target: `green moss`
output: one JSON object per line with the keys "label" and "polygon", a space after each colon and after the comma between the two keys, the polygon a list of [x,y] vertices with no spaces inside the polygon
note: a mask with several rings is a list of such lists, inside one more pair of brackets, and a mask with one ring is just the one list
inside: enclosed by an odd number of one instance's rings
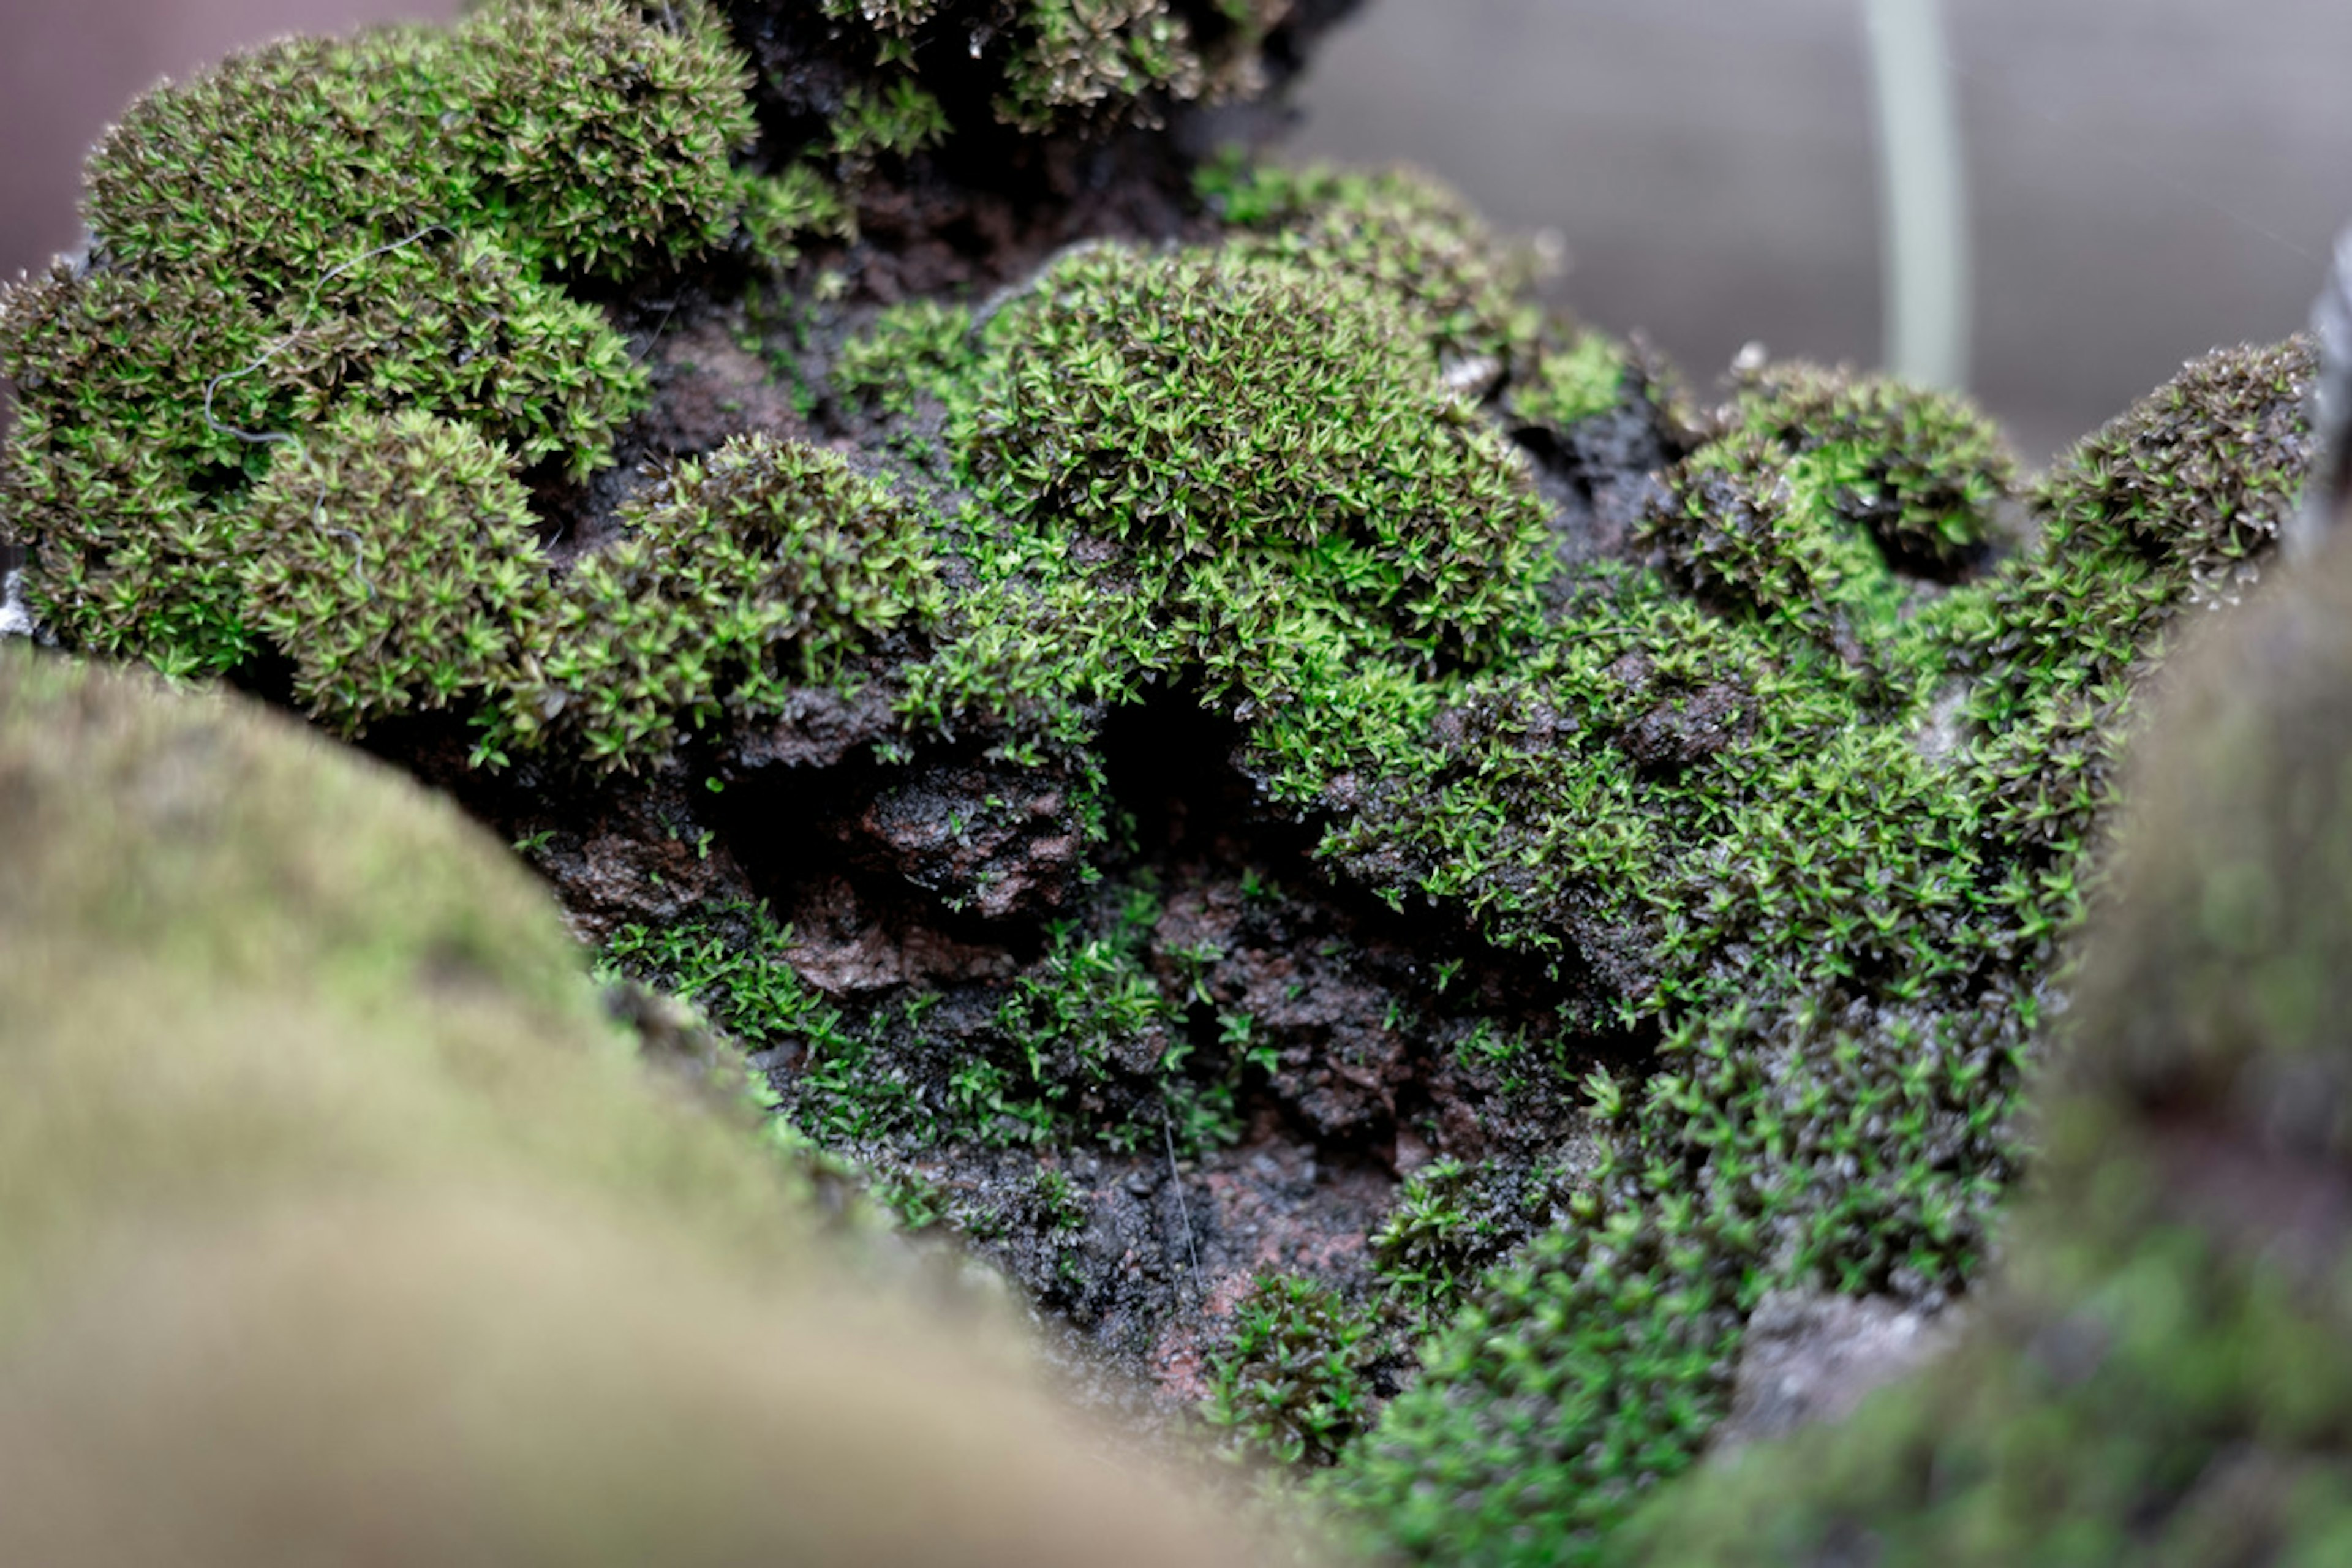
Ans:
{"label": "green moss", "polygon": [[1213,700],[1268,708],[1329,687],[1358,654],[1378,649],[1401,671],[1493,646],[1512,626],[1531,624],[1546,552],[1544,515],[1525,462],[1439,381],[1433,349],[1395,298],[1351,279],[1320,276],[1286,262],[1195,251],[1158,257],[1104,247],[1068,258],[989,321],[983,359],[966,393],[953,395],[959,458],[998,518],[970,551],[980,590],[937,662],[912,673],[912,718],[923,724],[971,707],[1081,740],[1062,722],[1072,703],[1123,698],[1154,677],[1199,679]]}
{"label": "green moss", "polygon": [[1120,121],[1156,125],[1171,105],[1247,96],[1261,88],[1260,49],[1288,7],[1286,0],[1028,0],[1001,6],[977,32],[961,12],[942,16],[938,0],[821,0],[820,10],[840,26],[860,29],[873,38],[876,64],[913,72],[947,49],[982,64],[993,118],[1031,134]]}
{"label": "green moss", "polygon": [[800,260],[802,241],[811,236],[847,238],[856,235],[855,218],[844,189],[805,161],[793,163],[772,176],[738,173],[744,236],[751,252],[772,268],[782,270]]}
{"label": "green moss", "polygon": [[865,331],[846,342],[832,364],[831,379],[835,392],[887,417],[905,419],[916,414],[918,398],[928,397],[943,404],[961,386],[968,384],[978,367],[979,353],[970,308],[934,300],[917,300],[884,310]]}
{"label": "green moss", "polygon": [[919,628],[936,613],[934,571],[926,515],[879,481],[857,475],[835,452],[754,435],[732,440],[708,459],[681,461],[653,492],[623,510],[624,540],[583,560],[564,580],[539,628],[538,677],[518,686],[500,728],[501,740],[541,745],[552,741],[602,766],[623,765],[667,751],[679,732],[706,729],[723,713],[739,718],[780,710],[792,687],[837,681],[845,659],[899,626]]}
{"label": "green moss", "polygon": [[499,237],[530,265],[622,275],[663,258],[687,256],[725,239],[734,219],[727,160],[751,135],[747,78],[739,57],[706,34],[646,26],[632,6],[584,0],[559,6],[501,5],[451,30],[382,29],[348,41],[293,40],[235,58],[191,84],[164,89],[138,103],[90,162],[88,221],[106,259],[145,269],[198,269],[221,287],[268,296],[300,290],[337,261],[352,235],[391,239],[436,224]]}
{"label": "green moss", "polygon": [[0,785],[13,814],[9,898],[0,901],[0,997],[12,1093],[0,1109],[0,1219],[12,1239],[0,1266],[0,1344],[9,1343],[26,1307],[106,1249],[112,1225],[231,1215],[249,1205],[461,1183],[474,1197],[556,1184],[655,1222],[675,1243],[724,1242],[749,1267],[777,1263],[803,1248],[809,1233],[775,1166],[709,1116],[649,1093],[541,887],[451,804],[244,701],[163,693],[152,682],[0,647]]}
{"label": "green moss", "polygon": [[1533,379],[1513,388],[1510,409],[1518,418],[1560,429],[1606,412],[1621,404],[1627,395],[1630,366],[1623,347],[1603,334],[1590,330],[1579,334],[1567,349],[1546,352],[1539,357]]}
{"label": "green moss", "polygon": [[[2016,1219],[2003,1277],[1982,1298],[1968,1339],[1950,1361],[1879,1395],[1849,1424],[1755,1450],[1659,1499],[1625,1539],[1626,1562],[1702,1564],[1828,1563],[1857,1538],[1885,1564],[2331,1563],[2352,1545],[2351,1279],[2342,1226],[2313,1218],[2352,1160],[2352,1079],[2340,1025],[2352,968],[2352,805],[2344,763],[2352,742],[2346,620],[2352,613],[2352,559],[2335,547],[2302,573],[2264,588],[2183,661],[2133,763],[2133,804],[2086,949],[2046,1108],[2040,1191]],[[2299,357],[2260,353],[2212,361],[2083,448],[2103,463],[2053,481],[2087,531],[2122,521],[2091,501],[2144,493],[2180,450],[2170,438],[2215,433],[2205,421],[2240,410],[2238,450],[2258,465],[2129,519],[2143,539],[2196,559],[2254,563],[2227,551],[2236,525],[2268,531],[2232,503],[2270,488],[2261,455],[2291,461],[2298,436],[2260,393],[2266,368],[2297,373]]]}
{"label": "green moss", "polygon": [[1233,1140],[1232,1089],[1241,1064],[1211,1075],[1185,1072],[1188,1051],[1175,1029],[1181,1007],[1144,969],[1139,951],[1156,905],[1131,908],[1104,937],[1083,937],[1073,923],[1055,927],[1046,954],[997,995],[986,1024],[955,1032],[933,1027],[921,1000],[853,1015],[824,999],[791,966],[792,934],[761,907],[731,906],[661,929],[628,926],[607,943],[606,957],[625,971],[690,999],[719,1027],[754,1050],[788,1049],[797,1057],[792,1072],[777,1076],[777,1113],[825,1147],[851,1151],[887,1173],[904,1156],[957,1143],[992,1149],[1094,1144],[1125,1152],[1170,1141],[1184,1155]]}
{"label": "green moss", "polygon": [[1389,1215],[1369,1235],[1368,1247],[1373,1268],[1399,1300],[1419,1321],[1440,1322],[1458,1306],[1473,1284],[1531,1239],[1567,1219],[1576,1184],[1560,1171],[1486,1161],[1473,1166],[1448,1156],[1433,1162],[1406,1178]]}
{"label": "green moss", "polygon": [[1203,165],[1195,184],[1209,210],[1227,226],[1229,252],[1254,259],[1288,261],[1319,274],[1351,277],[1405,308],[1442,357],[1456,362],[1492,361],[1487,366],[1458,365],[1490,382],[1533,354],[1542,332],[1541,313],[1528,297],[1534,260],[1502,245],[1458,193],[1410,172],[1356,173],[1318,164],[1294,168],[1230,157]]}
{"label": "green moss", "polygon": [[504,452],[468,426],[413,411],[400,415],[344,417],[314,432],[312,443],[278,464],[256,489],[248,516],[254,549],[245,585],[255,626],[294,663],[294,698],[337,731],[355,734],[373,721],[411,711],[481,702],[515,687],[545,612],[547,590],[528,500]]}
{"label": "green moss", "polygon": [[[1389,868],[1401,835],[1422,882],[1467,872],[1471,890],[1513,863],[1542,868],[1490,908],[1571,933],[1597,891],[1627,888],[1653,911],[1630,922],[1651,942],[1627,953],[1628,1018],[1656,1010],[1661,1064],[1638,1089],[1596,1085],[1614,1142],[1565,1228],[1482,1283],[1410,1389],[1344,1462],[1340,1489],[1375,1520],[1371,1537],[1412,1557],[1486,1562],[1593,1561],[1633,1496],[1686,1465],[1724,1407],[1742,1323],[1764,1290],[1788,1284],[1935,1299],[1979,1267],[1988,1215],[2019,1163],[2013,1109],[2062,933],[2079,917],[2082,856],[2106,797],[2083,777],[2084,750],[2039,744],[2101,692],[2112,722],[2172,608],[2189,601],[2220,514],[2284,498],[2275,480],[2298,458],[2300,351],[2236,356],[2197,369],[2092,444],[2042,490],[2051,524],[2032,552],[1937,598],[1906,589],[1883,681],[1861,682],[1805,616],[1773,615],[1751,595],[1698,617],[1652,586],[1609,601],[1606,618],[1572,617],[1540,683],[1507,705],[1488,695],[1451,772],[1485,788],[1350,829],[1345,853]],[[1721,746],[1666,772],[1628,765],[1607,795],[1542,752],[1571,790],[1512,758],[1538,713],[1549,732],[1611,746],[1631,764],[1657,752],[1631,718],[1662,668],[1682,686],[1737,692],[1740,715]],[[1998,667],[2015,685],[1959,684],[2053,613],[2031,590],[2083,531],[2085,497],[2174,491],[2088,529],[2136,528],[2141,553],[2084,577],[2146,607],[2120,626],[2041,643],[2047,662]],[[2188,483],[2164,484],[2163,468],[2186,450],[2240,454]],[[1587,885],[1546,881],[1562,859],[1609,872]],[[1725,437],[1759,465],[1773,453],[1752,426]],[[1931,737],[1955,706],[1967,716],[1958,752]],[[2120,486],[2108,467],[2120,448],[2143,478]],[[2030,819],[2011,805],[2023,785],[2040,804]],[[1723,461],[1702,450],[1676,483]],[[1765,531],[1756,559],[1772,564],[1780,535]]]}
{"label": "green moss", "polygon": [[1372,1314],[1348,1305],[1336,1292],[1299,1275],[1263,1275],[1234,1309],[1234,1321],[1211,1356],[1212,1394],[1205,1412],[1212,1424],[1231,1429],[1239,1452],[1288,1465],[1328,1466],[1367,1423],[1375,1404],[1365,1384],[1378,1344]]}

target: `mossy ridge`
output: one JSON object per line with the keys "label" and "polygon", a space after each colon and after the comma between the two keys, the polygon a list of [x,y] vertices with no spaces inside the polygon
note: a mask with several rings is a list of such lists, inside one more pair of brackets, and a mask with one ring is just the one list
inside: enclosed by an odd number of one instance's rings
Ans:
{"label": "mossy ridge", "polygon": [[[2087,745],[2109,746],[2129,685],[2219,559],[2251,572],[2301,469],[2305,350],[2291,346],[2215,356],[2090,440],[2040,490],[2050,525],[2033,549],[1930,605],[1916,646],[1941,656],[1915,676],[1910,704],[1874,731],[1859,712],[1813,759],[1786,758],[1751,807],[1757,837],[1713,869],[1750,868],[1723,897],[1694,881],[1665,945],[1678,962],[1659,982],[1664,1066],[1635,1091],[1597,1081],[1597,1106],[1619,1124],[1619,1143],[1570,1226],[1490,1278],[1427,1358],[1423,1377],[1344,1462],[1339,1491],[1367,1511],[1369,1538],[1422,1561],[1598,1562],[1606,1535],[1643,1487],[1688,1465],[1722,1409],[1745,1316],[1764,1290],[1789,1282],[1932,1297],[1958,1287],[1978,1265],[1987,1214],[2016,1167],[2015,1100],[2063,934],[2080,917],[2082,861],[2106,796],[2078,783]],[[1914,742],[1947,672],[1986,669],[1986,652],[2035,632],[2039,662],[2007,660],[1958,755],[1937,761]],[[2137,612],[2119,633],[2050,628],[2051,612],[2029,586],[2063,574],[2082,591],[2105,569]],[[2082,748],[2032,753],[2028,743],[2079,712],[2086,691],[2111,700]],[[2077,541],[2124,536],[2137,547],[2130,561],[2084,562]],[[2233,453],[2189,485],[2166,482],[2189,452]],[[1810,700],[1852,700],[1830,679]],[[2030,788],[2032,816],[2009,804]]]}

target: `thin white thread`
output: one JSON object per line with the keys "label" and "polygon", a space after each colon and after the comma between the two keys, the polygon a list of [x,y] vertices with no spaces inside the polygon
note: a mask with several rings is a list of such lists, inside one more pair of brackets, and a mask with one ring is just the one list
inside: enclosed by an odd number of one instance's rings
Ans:
{"label": "thin white thread", "polygon": [[1206,1299],[1202,1283],[1197,1248],[1176,1153],[1164,1089],[1160,1106],[1171,1182],[1173,1185],[1192,1271],[1196,1300]]}

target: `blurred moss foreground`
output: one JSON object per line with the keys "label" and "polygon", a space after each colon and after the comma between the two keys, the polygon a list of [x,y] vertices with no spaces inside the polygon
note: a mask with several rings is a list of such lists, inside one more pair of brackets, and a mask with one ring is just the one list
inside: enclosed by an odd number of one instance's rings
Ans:
{"label": "blurred moss foreground", "polygon": [[858,1281],[777,1159],[700,1097],[664,1091],[604,1015],[573,944],[531,880],[445,804],[239,701],[167,694],[152,682],[0,648],[0,796],[12,828],[0,926],[0,1558],[16,1563],[377,1562],[381,1563],[1241,1562],[1251,1551],[1049,1408],[982,1324],[942,1324]]}

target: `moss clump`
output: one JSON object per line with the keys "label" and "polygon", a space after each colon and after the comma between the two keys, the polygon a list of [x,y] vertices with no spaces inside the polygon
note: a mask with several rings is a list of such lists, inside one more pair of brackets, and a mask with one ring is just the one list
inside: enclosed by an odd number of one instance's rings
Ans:
{"label": "moss clump", "polygon": [[1409,1310],[1423,1320],[1451,1314],[1476,1281],[1529,1241],[1567,1220],[1576,1184],[1561,1171],[1487,1161],[1474,1166],[1446,1156],[1408,1176],[1389,1215],[1367,1238],[1374,1270]]}
{"label": "moss clump", "polygon": [[1294,1274],[1259,1277],[1234,1310],[1234,1322],[1211,1363],[1212,1394],[1205,1415],[1213,1425],[1232,1429],[1242,1452],[1289,1465],[1328,1466],[1368,1422],[1375,1404],[1365,1385],[1380,1346],[1373,1314],[1348,1305],[1335,1291]]}
{"label": "moss clump", "polygon": [[2042,531],[2028,553],[1997,579],[1980,608],[1954,621],[1954,663],[1969,679],[1963,718],[1983,739],[1970,757],[1986,791],[1990,825],[2006,837],[2034,847],[2036,871],[2071,860],[2083,847],[2081,826],[2114,793],[2113,777],[2132,680],[2168,643],[2174,622],[2187,612],[2229,602],[2252,582],[2296,499],[2312,454],[2301,403],[2315,366],[2310,343],[2301,338],[2268,348],[2225,351],[2200,359],[2151,398],[2082,443],[2042,484],[2034,499]]}
{"label": "moss clump", "polygon": [[294,696],[341,733],[358,733],[371,721],[411,711],[480,702],[516,685],[547,605],[547,584],[527,499],[504,452],[471,427],[413,410],[400,415],[346,417],[317,432],[315,443],[278,463],[257,489],[248,513],[255,552],[244,585],[256,627],[295,663]]}
{"label": "moss clump", "polygon": [[32,548],[26,593],[40,617],[74,644],[205,675],[236,670],[257,647],[235,592],[254,483],[322,419],[412,408],[473,424],[527,462],[557,461],[576,479],[609,462],[613,431],[645,399],[646,381],[601,313],[565,296],[556,279],[577,270],[619,276],[706,250],[729,234],[740,205],[729,158],[751,132],[742,62],[710,33],[646,24],[633,7],[586,4],[493,10],[448,33],[394,29],[344,42],[298,40],[236,58],[197,81],[160,90],[137,105],[91,161],[88,215],[95,247],[86,269],[61,268],[0,298],[0,366],[17,387],[19,419],[0,473],[0,527]]}
{"label": "moss clump", "polygon": [[625,539],[583,560],[564,581],[540,631],[539,678],[519,687],[507,716],[511,738],[538,745],[556,737],[593,763],[612,767],[667,751],[678,731],[704,730],[723,714],[737,719],[779,711],[792,688],[837,680],[845,659],[899,626],[920,626],[936,612],[929,523],[923,511],[829,450],[754,436],[734,439],[708,459],[681,461],[651,494],[624,510]]}
{"label": "moss clump", "polygon": [[992,333],[1003,351],[979,411],[974,464],[1020,519],[1047,518],[1124,542],[1197,583],[1211,570],[1276,573],[1322,586],[1335,610],[1433,650],[1486,647],[1525,604],[1543,554],[1544,520],[1522,460],[1438,382],[1425,340],[1384,293],[1297,266],[1217,254],[1152,258],[1105,250],[1065,263],[1001,316]]}
{"label": "moss clump", "polygon": [[1510,410],[1519,419],[1561,430],[1618,406],[1628,398],[1630,366],[1625,349],[1603,334],[1589,331],[1579,334],[1569,347],[1542,353],[1531,379],[1513,387]]}
{"label": "moss clump", "polygon": [[389,239],[436,225],[499,238],[527,267],[619,276],[707,249],[727,238],[737,215],[728,162],[751,137],[748,76],[738,55],[706,30],[646,25],[635,5],[579,0],[561,5],[499,5],[451,30],[383,29],[348,41],[293,40],[235,58],[205,77],[142,100],[89,163],[88,220],[104,260],[152,270],[194,269],[222,288],[272,297],[306,289],[356,234]]}
{"label": "moss clump", "polygon": [[1669,500],[1645,520],[1640,539],[1660,552],[1669,570],[1699,596],[1790,622],[1851,664],[1885,679],[1906,652],[1889,645],[1903,635],[1927,581],[1955,578],[1988,563],[1998,533],[1993,507],[2009,490],[2011,462],[1990,422],[1956,398],[1794,365],[1757,376],[1742,390],[1734,437],[1712,443],[1681,468]]}
{"label": "moss clump", "polygon": [[951,50],[981,62],[996,82],[990,101],[995,118],[1030,133],[1123,119],[1151,125],[1173,104],[1253,96],[1263,86],[1259,54],[1274,25],[1290,9],[1290,0],[1018,0],[978,26],[961,12],[943,18],[939,0],[820,0],[823,12],[841,24],[870,30],[880,63],[913,68],[933,50]]}
{"label": "moss clump", "polygon": [[1351,277],[1409,311],[1464,390],[1483,391],[1527,363],[1542,339],[1543,317],[1528,295],[1536,270],[1533,258],[1500,243],[1469,205],[1453,191],[1409,172],[1354,173],[1319,165],[1294,168],[1229,159],[1203,166],[1195,184],[1206,205],[1228,226],[1228,252],[1255,259],[1288,261],[1321,274]]}

